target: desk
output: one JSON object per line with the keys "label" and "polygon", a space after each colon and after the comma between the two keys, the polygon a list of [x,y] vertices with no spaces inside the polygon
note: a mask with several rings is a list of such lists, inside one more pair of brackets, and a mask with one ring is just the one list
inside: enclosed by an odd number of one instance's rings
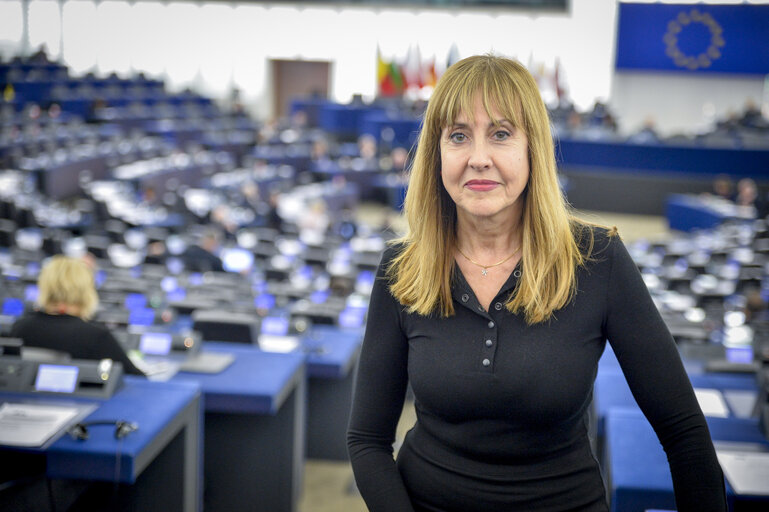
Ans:
{"label": "desk", "polygon": [[195,382],[201,386],[205,414],[204,469],[205,479],[204,500],[205,510],[233,512],[241,510],[275,512],[295,512],[301,489],[304,454],[305,376],[304,356],[300,354],[284,354],[263,352],[254,347],[237,343],[205,342],[203,349],[207,351],[232,353],[237,357],[232,365],[219,374],[196,374],[180,372],[172,378],[172,382]]}
{"label": "desk", "polygon": [[[607,437],[607,466],[612,512],[642,512],[650,508],[676,509],[672,481],[666,456],[652,428],[641,413],[637,409],[616,408],[609,411],[606,421]],[[761,444],[769,447],[769,441],[763,438],[754,419],[722,418],[708,418],[707,422],[714,441],[735,441]],[[736,494],[727,482],[727,501],[731,510],[766,510],[769,503],[769,497],[744,496]],[[758,505],[755,509],[750,505]]]}
{"label": "desk", "polygon": [[364,334],[358,330],[347,330],[329,326],[315,326],[303,340],[303,346],[307,354],[308,393],[307,444],[307,457],[334,460],[348,460],[346,434],[352,398],[354,376]]}
{"label": "desk", "polygon": [[590,140],[564,137],[556,141],[556,153],[560,158],[559,164],[568,167],[604,168],[609,173],[643,170],[648,171],[678,172],[693,176],[702,175],[713,176],[720,173],[730,172],[760,180],[766,180],[766,163],[769,158],[769,149],[762,149],[711,147],[704,145],[640,144],[623,141],[614,141]]}
{"label": "desk", "polygon": [[[594,409],[596,413],[597,425],[597,434],[599,439],[605,434],[605,419],[613,408],[630,408],[638,410],[637,405],[628,386],[624,376],[619,370],[606,369],[599,372],[596,378],[594,389]],[[745,408],[732,401],[729,391],[747,392],[756,390],[756,383],[755,376],[747,374],[719,374],[711,374],[689,375],[693,388],[714,389],[721,391],[730,410],[730,416],[739,416],[738,412]],[[735,393],[735,400],[740,401],[741,397]]]}
{"label": "desk", "polygon": [[695,195],[677,194],[672,194],[668,199],[666,207],[666,216],[671,229],[683,231],[691,231],[699,229],[712,229],[727,220],[734,219],[740,219],[751,222],[755,217],[755,213],[752,208],[741,208],[729,202],[716,200],[712,198],[703,198]]}
{"label": "desk", "polygon": [[[198,386],[188,383],[167,383],[151,382],[141,378],[127,376],[123,387],[108,400],[104,401],[83,421],[125,419],[139,424],[139,429],[118,442],[113,438],[114,426],[95,426],[89,429],[91,438],[81,442],[64,435],[47,449],[7,450],[44,454],[47,460],[46,473],[51,479],[83,480],[110,483],[87,493],[93,495],[84,503],[78,502],[78,510],[92,510],[159,511],[180,510],[191,512],[200,510],[201,497],[199,455],[200,419],[200,392]],[[2,401],[28,400],[35,395],[2,393],[0,397]],[[46,395],[38,397],[47,401],[72,401],[72,397],[60,397]],[[109,499],[115,479],[121,484],[118,495]],[[84,402],[94,402],[94,399],[77,399]],[[118,462],[116,453],[119,449],[121,454]]]}

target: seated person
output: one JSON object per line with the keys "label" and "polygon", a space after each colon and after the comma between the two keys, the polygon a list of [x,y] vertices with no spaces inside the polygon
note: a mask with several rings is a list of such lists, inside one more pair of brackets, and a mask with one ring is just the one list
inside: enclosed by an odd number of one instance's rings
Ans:
{"label": "seated person", "polygon": [[92,269],[83,260],[58,255],[53,257],[43,267],[38,278],[39,295],[37,300],[39,307],[36,311],[24,315],[15,322],[11,330],[11,336],[23,339],[24,346],[44,348],[69,353],[73,359],[98,360],[108,358],[121,363],[126,374],[145,375],[131,361],[126,353],[111,333],[105,327],[89,322],[98,305],[98,297],[95,287]]}
{"label": "seated person", "polygon": [[199,237],[196,244],[189,245],[180,256],[187,270],[197,272],[217,271],[224,272],[222,261],[218,255],[221,243],[222,236],[219,230],[213,227],[207,227]]}

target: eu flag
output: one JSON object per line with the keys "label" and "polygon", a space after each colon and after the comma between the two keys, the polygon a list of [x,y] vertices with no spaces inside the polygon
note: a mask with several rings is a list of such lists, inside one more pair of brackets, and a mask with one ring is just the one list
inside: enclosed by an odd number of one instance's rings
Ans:
{"label": "eu flag", "polygon": [[620,3],[617,37],[616,68],[620,70],[639,70],[749,74],[769,75],[769,5],[650,4]]}

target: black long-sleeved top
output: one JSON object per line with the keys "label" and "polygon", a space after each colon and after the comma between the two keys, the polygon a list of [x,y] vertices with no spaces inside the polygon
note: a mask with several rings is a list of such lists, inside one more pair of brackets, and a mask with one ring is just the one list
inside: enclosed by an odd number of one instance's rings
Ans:
{"label": "black long-sleeved top", "polygon": [[[503,305],[520,278],[520,263],[485,312],[457,267],[452,287],[455,314],[448,318],[410,313],[390,293],[384,271],[398,249],[386,250],[373,288],[348,433],[348,447],[357,485],[371,512],[447,511],[604,511],[608,509],[600,471],[589,444],[587,414],[599,360],[608,338],[638,403],[655,430],[669,458],[679,512],[727,511],[724,483],[705,421],[673,341],[652,300],[638,270],[618,237],[609,237],[604,230],[595,230],[595,245],[591,259],[579,270],[577,295],[548,322],[527,326],[522,315],[509,313]],[[392,445],[408,382],[413,386],[417,422],[407,434],[395,463]]]}
{"label": "black long-sleeved top", "polygon": [[85,321],[78,317],[64,314],[60,315],[53,315],[40,311],[36,311],[24,315],[16,321],[12,327],[10,336],[23,339],[24,346],[36,347],[60,351],[68,353],[75,359],[97,360],[107,358],[122,363],[124,374],[145,375],[132,362],[118,342],[106,327]]}

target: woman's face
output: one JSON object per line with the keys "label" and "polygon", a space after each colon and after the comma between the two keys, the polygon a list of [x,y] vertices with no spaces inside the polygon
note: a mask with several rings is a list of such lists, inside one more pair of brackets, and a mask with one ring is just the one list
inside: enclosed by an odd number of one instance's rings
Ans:
{"label": "woman's face", "polygon": [[496,108],[492,109],[493,119],[489,117],[481,101],[478,97],[474,104],[473,121],[464,113],[460,114],[453,125],[443,129],[440,142],[441,160],[441,173],[443,185],[457,206],[458,219],[473,217],[477,219],[509,217],[514,220],[521,217],[523,205],[522,194],[528,182],[529,176],[528,141],[526,135],[503,117]]}

